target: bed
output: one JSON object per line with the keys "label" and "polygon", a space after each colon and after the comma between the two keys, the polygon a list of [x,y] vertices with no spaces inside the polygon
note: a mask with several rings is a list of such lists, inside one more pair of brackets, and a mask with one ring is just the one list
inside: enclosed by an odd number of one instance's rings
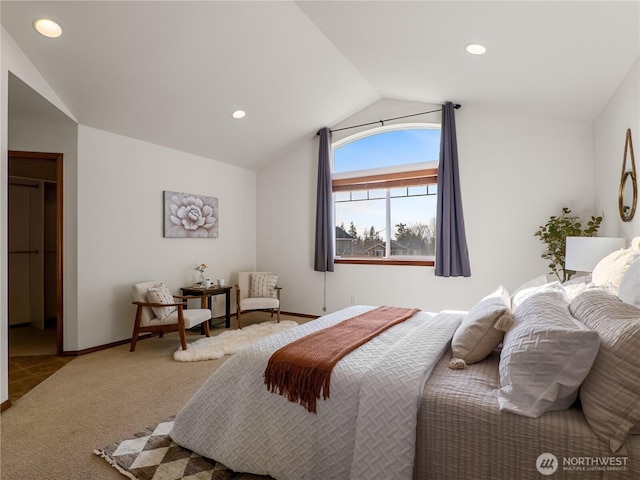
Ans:
{"label": "bed", "polygon": [[[620,299],[620,279],[614,289],[609,277],[600,286],[588,281],[568,286],[540,280],[526,285],[510,296],[502,286],[480,301],[468,312],[421,312],[387,330],[344,357],[332,371],[330,398],[318,402],[316,414],[267,389],[262,377],[272,352],[295,340],[375,308],[371,306],[353,306],[260,341],[234,355],[209,378],[176,417],[171,436],[179,444],[222,463],[233,470],[271,476],[277,479],[393,479],[480,480],[557,478],[568,479],[632,479],[640,474],[640,398],[640,304],[633,298]],[[464,348],[464,337],[470,330],[476,341],[472,349]],[[634,252],[638,265],[628,274],[640,277],[640,251]],[[479,317],[491,326],[478,336]],[[627,282],[624,292],[640,296]],[[537,345],[545,345],[545,352],[539,351]]]}

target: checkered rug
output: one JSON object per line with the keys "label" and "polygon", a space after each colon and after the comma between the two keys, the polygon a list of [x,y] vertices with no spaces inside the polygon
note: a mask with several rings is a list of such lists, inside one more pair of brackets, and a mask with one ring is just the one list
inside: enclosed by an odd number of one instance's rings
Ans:
{"label": "checkered rug", "polygon": [[271,477],[234,472],[218,462],[201,456],[174,443],[169,435],[173,425],[173,417],[153,427],[145,429],[122,441],[99,450],[93,452],[102,457],[122,474],[131,479],[136,480],[246,480],[270,479]]}

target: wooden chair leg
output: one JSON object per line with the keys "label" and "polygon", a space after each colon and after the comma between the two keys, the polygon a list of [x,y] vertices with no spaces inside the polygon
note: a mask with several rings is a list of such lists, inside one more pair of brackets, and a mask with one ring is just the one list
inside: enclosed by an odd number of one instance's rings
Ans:
{"label": "wooden chair leg", "polygon": [[209,320],[205,320],[207,321],[203,322],[204,329],[205,335],[206,337],[210,337],[210,331],[209,324]]}
{"label": "wooden chair leg", "polygon": [[183,350],[187,350],[186,334],[182,307],[178,305],[178,328],[180,337],[181,345]]}
{"label": "wooden chair leg", "polygon": [[130,352],[134,352],[135,350],[139,332],[141,320],[142,307],[138,305],[137,309],[131,341]]}
{"label": "wooden chair leg", "polygon": [[179,332],[182,350],[187,350],[187,346],[185,329],[180,327]]}
{"label": "wooden chair leg", "polygon": [[240,329],[242,328],[241,321],[241,312],[239,308],[237,311],[236,317],[237,316],[238,329]]}
{"label": "wooden chair leg", "polygon": [[277,323],[280,323],[280,308],[278,305],[277,312]]}

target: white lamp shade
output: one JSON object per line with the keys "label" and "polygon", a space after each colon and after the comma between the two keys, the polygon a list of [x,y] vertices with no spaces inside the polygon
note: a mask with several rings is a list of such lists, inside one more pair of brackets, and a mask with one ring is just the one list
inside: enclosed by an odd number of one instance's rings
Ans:
{"label": "white lamp shade", "polygon": [[609,254],[626,246],[626,238],[602,237],[566,237],[566,244],[565,268],[569,270],[588,272],[592,272],[595,267],[600,260]]}

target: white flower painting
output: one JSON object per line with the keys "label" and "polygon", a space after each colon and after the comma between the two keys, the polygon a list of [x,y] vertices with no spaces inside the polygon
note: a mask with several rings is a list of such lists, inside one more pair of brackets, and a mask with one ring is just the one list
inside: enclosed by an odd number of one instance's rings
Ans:
{"label": "white flower painting", "polygon": [[209,197],[191,194],[168,191],[164,191],[164,237],[177,238],[218,238],[218,199],[214,197]]}

